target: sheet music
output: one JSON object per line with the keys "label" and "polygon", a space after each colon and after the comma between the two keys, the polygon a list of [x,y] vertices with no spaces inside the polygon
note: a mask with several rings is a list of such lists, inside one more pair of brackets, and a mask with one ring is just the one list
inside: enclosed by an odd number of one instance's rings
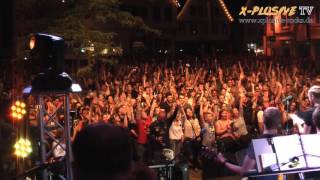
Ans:
{"label": "sheet music", "polygon": [[301,138],[304,148],[304,150],[306,154],[307,163],[309,168],[311,168],[320,167],[320,135],[318,134],[310,134],[306,135],[302,135]]}
{"label": "sheet music", "polygon": [[272,166],[277,164],[276,158],[276,154],[274,153],[264,153],[260,155],[262,169],[264,169]]}
{"label": "sheet music", "polygon": [[[298,135],[291,135],[287,136],[284,136],[274,137],[273,140],[276,152],[280,166],[280,170],[282,171],[287,170],[291,170],[303,168],[306,168],[306,164],[301,146],[300,140]],[[293,157],[297,157],[299,159],[299,163],[295,164],[291,162],[289,161],[291,161]],[[294,167],[289,167],[292,166]]]}
{"label": "sheet music", "polygon": [[253,139],[252,141],[255,154],[255,156],[257,167],[258,172],[263,172],[263,170],[261,160],[261,154],[272,153],[272,149],[267,140],[268,139]]}

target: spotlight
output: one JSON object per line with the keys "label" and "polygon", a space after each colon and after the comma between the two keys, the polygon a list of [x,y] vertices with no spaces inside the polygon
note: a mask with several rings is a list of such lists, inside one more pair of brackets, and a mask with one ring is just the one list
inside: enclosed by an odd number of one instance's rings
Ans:
{"label": "spotlight", "polygon": [[38,61],[39,65],[43,68],[42,70],[46,71],[50,70],[51,71],[59,74],[59,73],[63,72],[63,58],[65,45],[64,40],[60,37],[55,36],[46,34],[37,33],[31,35],[29,43],[29,47],[31,51],[31,58],[32,56],[35,61]]}
{"label": "spotlight", "polygon": [[64,72],[64,54],[65,44],[64,39],[60,37],[47,34],[37,33],[31,35],[29,43],[29,46],[31,50],[30,54],[34,62],[40,69],[38,76],[32,81],[32,89],[37,91],[56,90],[65,90],[70,89],[72,84],[72,80],[69,75]]}
{"label": "spotlight", "polygon": [[29,46],[30,50],[33,50],[35,46],[36,40],[35,36],[32,36],[30,39]]}
{"label": "spotlight", "polygon": [[26,158],[29,154],[30,155],[32,151],[31,143],[28,139],[24,138],[20,138],[14,145],[15,152],[13,153],[18,157]]}
{"label": "spotlight", "polygon": [[25,103],[20,101],[16,101],[14,104],[14,105],[11,106],[11,115],[14,119],[18,119],[19,120],[23,118],[23,117],[26,113],[26,105]]}

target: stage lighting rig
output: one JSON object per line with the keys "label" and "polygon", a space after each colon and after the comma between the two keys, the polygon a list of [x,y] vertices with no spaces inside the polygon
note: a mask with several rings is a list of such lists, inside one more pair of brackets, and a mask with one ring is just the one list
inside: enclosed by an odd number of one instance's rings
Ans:
{"label": "stage lighting rig", "polygon": [[26,158],[27,156],[31,154],[32,150],[32,148],[30,140],[24,138],[20,138],[15,144],[14,147],[15,151],[14,154],[18,157]]}
{"label": "stage lighting rig", "polygon": [[12,118],[19,120],[21,120],[26,113],[26,104],[24,102],[20,101],[16,101],[11,107],[11,114]]}
{"label": "stage lighting rig", "polygon": [[31,56],[36,65],[40,66],[40,71],[32,83],[33,91],[60,90],[66,90],[71,88],[72,80],[67,73],[64,72],[64,55],[65,43],[62,37],[55,36],[46,34],[38,33],[34,33],[36,34],[31,34],[29,43],[30,53]]}

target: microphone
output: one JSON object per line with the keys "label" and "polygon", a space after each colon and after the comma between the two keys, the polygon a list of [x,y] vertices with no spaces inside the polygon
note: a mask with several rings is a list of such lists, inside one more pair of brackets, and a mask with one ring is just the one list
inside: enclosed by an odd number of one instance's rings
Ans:
{"label": "microphone", "polygon": [[293,96],[290,95],[288,96],[283,99],[282,98],[282,102],[291,101],[289,100],[293,99]]}

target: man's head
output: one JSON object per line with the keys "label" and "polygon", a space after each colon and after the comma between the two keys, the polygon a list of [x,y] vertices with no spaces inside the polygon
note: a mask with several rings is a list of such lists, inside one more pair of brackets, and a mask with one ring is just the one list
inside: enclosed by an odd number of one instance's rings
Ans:
{"label": "man's head", "polygon": [[179,99],[178,99],[182,105],[186,102],[185,96],[183,94],[179,94]]}
{"label": "man's head", "polygon": [[131,163],[131,153],[130,138],[129,134],[125,129],[118,127],[110,125],[104,124],[97,124],[86,127],[78,133],[73,144],[74,164],[73,162],[76,178],[82,180],[93,179],[114,179],[120,175],[126,174],[129,171]]}
{"label": "man's head", "polygon": [[272,130],[277,129],[281,121],[281,113],[279,109],[275,107],[269,107],[265,109],[263,115],[263,119],[264,125],[266,130]]}
{"label": "man's head", "polygon": [[104,115],[103,113],[102,120],[103,122],[108,123],[111,117],[110,114],[106,113]]}
{"label": "man's head", "polygon": [[208,123],[212,123],[214,121],[214,117],[213,113],[209,112],[208,111],[205,115],[205,121]]}
{"label": "man's head", "polygon": [[167,102],[169,103],[173,103],[173,98],[172,94],[168,94],[167,97]]}
{"label": "man's head", "polygon": [[320,132],[320,107],[317,107],[314,111],[312,117],[313,123],[314,123],[316,127],[318,132]]}
{"label": "man's head", "polygon": [[166,118],[166,113],[165,109],[160,109],[160,111],[158,117],[159,120],[162,120]]}
{"label": "man's head", "polygon": [[320,86],[316,85],[312,86],[308,91],[308,95],[309,99],[312,104],[320,104]]}
{"label": "man's head", "polygon": [[127,106],[125,105],[121,105],[118,110],[120,115],[125,115],[127,112]]}

